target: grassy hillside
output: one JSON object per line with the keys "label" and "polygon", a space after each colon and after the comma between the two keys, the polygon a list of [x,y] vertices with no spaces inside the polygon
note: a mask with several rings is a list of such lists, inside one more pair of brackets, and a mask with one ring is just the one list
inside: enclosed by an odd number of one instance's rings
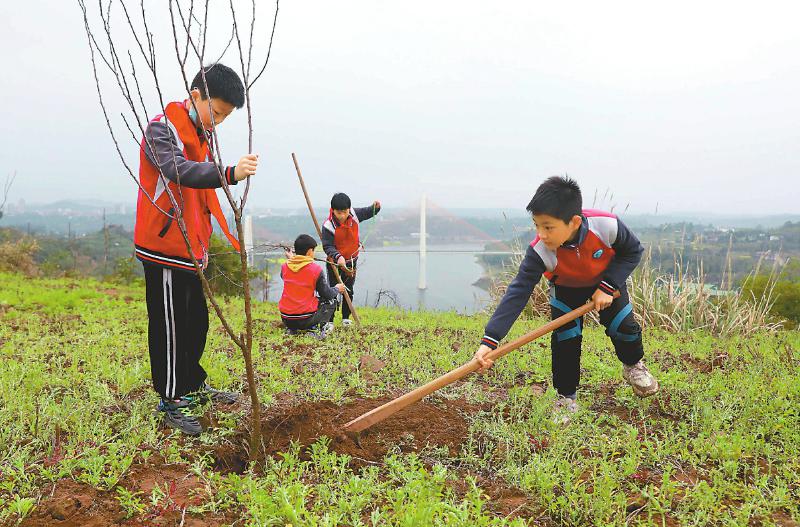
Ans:
{"label": "grassy hillside", "polygon": [[[502,359],[489,375],[472,377],[372,428],[357,444],[336,431],[339,424],[472,358],[486,317],[361,309],[364,329],[341,330],[324,342],[284,336],[274,304],[256,305],[258,348],[255,358],[265,412],[263,429],[270,457],[264,463],[245,465],[246,403],[229,410],[208,406],[202,409],[206,433],[195,440],[160,428],[154,410],[157,398],[150,388],[143,290],[87,281],[33,279],[0,273],[0,525],[404,525],[797,525],[800,515],[800,334],[793,331],[722,340],[700,332],[688,334],[646,333],[647,361],[663,388],[655,399],[638,400],[621,378],[621,369],[601,329],[589,328],[584,335],[582,407],[573,423],[563,428],[551,422],[550,353],[546,338]],[[213,319],[203,363],[216,386],[242,390],[244,364]],[[511,337],[539,324],[541,320],[518,323]]]}

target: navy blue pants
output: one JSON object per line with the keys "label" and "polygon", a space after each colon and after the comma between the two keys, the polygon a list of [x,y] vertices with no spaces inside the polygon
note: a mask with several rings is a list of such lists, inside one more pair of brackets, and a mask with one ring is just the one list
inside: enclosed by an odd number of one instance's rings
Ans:
{"label": "navy blue pants", "polygon": [[[606,334],[610,337],[617,356],[622,363],[634,366],[643,356],[643,349],[640,326],[635,319],[626,288],[621,288],[619,297],[614,299],[610,306],[599,312],[600,323],[606,328]],[[559,394],[565,396],[574,394],[579,386],[580,378],[580,360],[582,339],[583,317],[551,333],[552,368],[553,385]],[[550,290],[551,316],[554,319],[586,303],[598,288],[575,288],[553,285]]]}

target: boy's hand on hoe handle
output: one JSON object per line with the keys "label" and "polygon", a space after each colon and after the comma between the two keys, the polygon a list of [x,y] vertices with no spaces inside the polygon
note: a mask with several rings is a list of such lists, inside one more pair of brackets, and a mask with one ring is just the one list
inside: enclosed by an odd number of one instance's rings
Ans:
{"label": "boy's hand on hoe handle", "polygon": [[258,154],[248,154],[241,157],[235,168],[234,177],[237,181],[241,181],[253,175],[255,175],[258,163]]}
{"label": "boy's hand on hoe handle", "polygon": [[594,309],[599,311],[609,307],[612,303],[615,298],[599,289],[595,291],[592,297],[592,301],[594,304]]}
{"label": "boy's hand on hoe handle", "polygon": [[344,257],[340,255],[337,260],[337,264],[339,267],[346,268],[346,261]]}
{"label": "boy's hand on hoe handle", "polygon": [[[481,345],[475,353],[473,359],[478,361],[481,366],[477,372],[484,373],[494,364],[493,360],[488,358],[487,356],[492,350],[491,348],[485,345]],[[614,296],[608,294],[598,289],[593,295],[591,299],[594,309],[601,310],[610,306],[614,299]]]}
{"label": "boy's hand on hoe handle", "polygon": [[340,294],[344,294],[347,289],[345,285],[341,283],[338,283],[334,285],[334,287]]}
{"label": "boy's hand on hoe handle", "polygon": [[495,362],[491,359],[487,358],[487,356],[492,350],[491,348],[485,345],[481,345],[475,353],[474,358],[481,366],[478,371],[482,373],[486,372]]}

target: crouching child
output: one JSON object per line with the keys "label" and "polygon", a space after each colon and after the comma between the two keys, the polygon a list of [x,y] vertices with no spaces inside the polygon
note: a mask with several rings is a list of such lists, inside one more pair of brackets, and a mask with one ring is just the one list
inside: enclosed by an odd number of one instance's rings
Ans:
{"label": "crouching child", "polygon": [[345,286],[341,284],[330,287],[321,267],[314,263],[314,251],[317,245],[316,240],[307,234],[302,234],[294,241],[294,254],[289,253],[289,259],[281,268],[280,275],[284,283],[283,291],[278,305],[282,321],[289,333],[296,333],[303,330],[317,331],[319,335],[324,337],[333,327],[329,322],[336,310],[337,304],[337,295],[344,292]]}

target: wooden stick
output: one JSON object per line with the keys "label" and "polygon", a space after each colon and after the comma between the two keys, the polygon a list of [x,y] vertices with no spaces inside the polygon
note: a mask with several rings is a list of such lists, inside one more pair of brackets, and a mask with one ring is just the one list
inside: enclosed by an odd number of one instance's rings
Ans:
{"label": "wooden stick", "polygon": [[[473,358],[469,362],[426,384],[362,415],[344,425],[344,429],[349,432],[359,432],[381,421],[432,393],[478,370],[480,366],[477,360]],[[594,304],[590,302],[561,316],[513,341],[507,343],[490,352],[486,357],[495,360],[524,345],[584,315],[593,310]],[[619,297],[619,292],[615,292],[614,298]]]}
{"label": "wooden stick", "polygon": [[[320,224],[319,224],[307,191],[295,153],[291,153],[292,157],[305,199],[320,240],[320,244],[322,241],[322,236]],[[343,292],[343,296],[357,325],[360,326],[361,324],[360,320],[345,286],[345,291]],[[340,284],[344,285],[336,265],[332,262],[328,262],[333,272],[335,277]]]}

